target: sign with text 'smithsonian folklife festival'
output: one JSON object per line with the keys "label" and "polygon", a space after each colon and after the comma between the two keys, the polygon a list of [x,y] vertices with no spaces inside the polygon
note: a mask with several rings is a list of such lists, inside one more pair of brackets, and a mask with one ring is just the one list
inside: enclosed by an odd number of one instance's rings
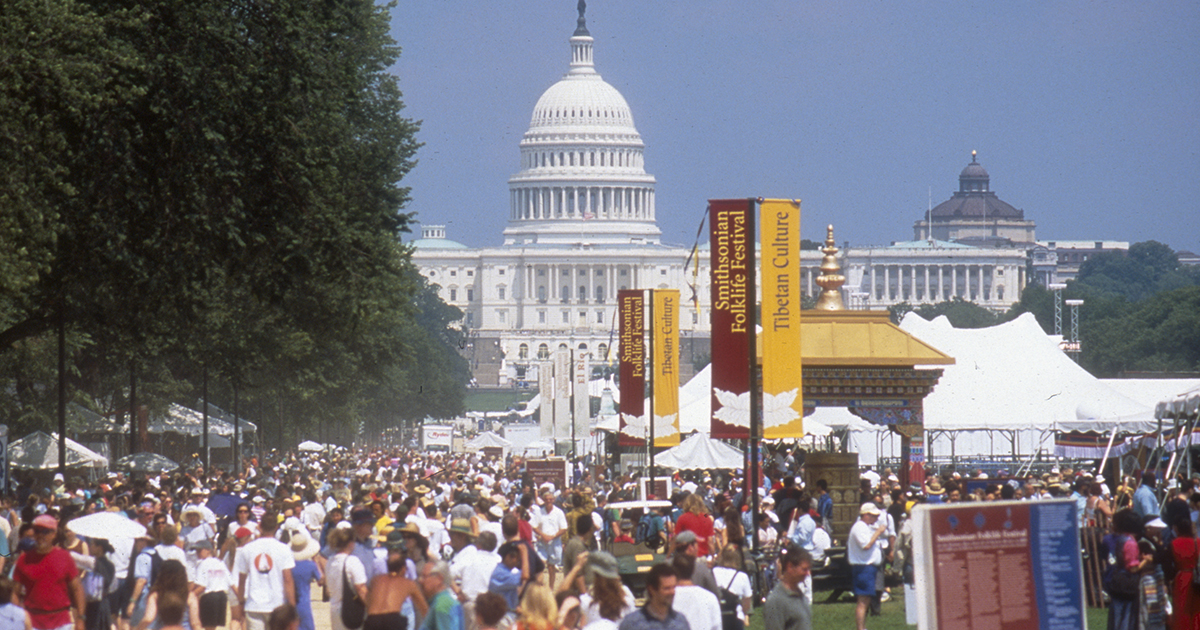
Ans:
{"label": "sign with text 'smithsonian folklife festival'", "polygon": [[715,439],[745,439],[749,438],[751,331],[755,323],[752,317],[754,277],[753,257],[754,245],[753,211],[754,201],[750,199],[709,200],[710,245],[711,249],[711,349],[712,413],[710,436]]}
{"label": "sign with text 'smithsonian folklife festival'", "polygon": [[654,427],[654,445],[661,447],[677,446],[680,442],[679,419],[679,310],[680,291],[672,289],[657,289],[652,291],[652,379]]}
{"label": "sign with text 'smithsonian folklife festival'", "polygon": [[761,202],[759,220],[761,239],[761,275],[762,371],[762,414],[763,438],[768,439],[795,438],[803,437],[803,415],[800,312],[800,201],[767,199]]}
{"label": "sign with text 'smithsonian folklife festival'", "polygon": [[619,290],[618,295],[619,344],[619,388],[620,394],[619,415],[620,419],[619,446],[644,446],[646,437],[645,426],[645,342],[644,338],[645,324],[645,299],[643,290]]}
{"label": "sign with text 'smithsonian folklife festival'", "polygon": [[913,510],[915,580],[921,630],[1074,630],[1086,627],[1083,576],[1076,502],[1069,500],[980,502],[919,506]]}

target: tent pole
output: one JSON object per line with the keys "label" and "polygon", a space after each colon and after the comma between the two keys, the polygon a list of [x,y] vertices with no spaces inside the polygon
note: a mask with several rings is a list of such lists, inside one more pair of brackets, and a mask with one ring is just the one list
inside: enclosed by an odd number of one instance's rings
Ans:
{"label": "tent pole", "polygon": [[1097,470],[1097,474],[1102,474],[1110,454],[1118,430],[1114,427],[1109,439],[1105,452],[1099,467]]}

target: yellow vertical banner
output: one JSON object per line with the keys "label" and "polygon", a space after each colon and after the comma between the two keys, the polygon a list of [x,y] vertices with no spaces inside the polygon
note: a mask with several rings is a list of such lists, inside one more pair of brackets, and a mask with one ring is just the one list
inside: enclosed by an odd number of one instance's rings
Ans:
{"label": "yellow vertical banner", "polygon": [[762,200],[760,207],[761,252],[760,257],[761,281],[760,285],[762,334],[762,425],[764,439],[795,438],[803,436],[803,415],[800,312],[801,307],[800,204],[798,200]]}
{"label": "yellow vertical banner", "polygon": [[668,447],[680,444],[679,419],[679,324],[680,292],[675,289],[652,290],[652,341],[653,353],[652,362],[653,404],[655,439],[654,444],[659,447]]}

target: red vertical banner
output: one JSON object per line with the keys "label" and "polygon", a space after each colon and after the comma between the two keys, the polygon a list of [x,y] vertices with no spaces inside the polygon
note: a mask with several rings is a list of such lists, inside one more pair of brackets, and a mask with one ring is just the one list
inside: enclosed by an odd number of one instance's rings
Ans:
{"label": "red vertical banner", "polygon": [[755,323],[752,318],[754,273],[752,260],[755,237],[753,223],[754,203],[752,199],[709,200],[709,217],[711,244],[711,342],[712,412],[710,436],[717,439],[748,439],[750,422],[751,332]]}
{"label": "red vertical banner", "polygon": [[619,413],[620,421],[619,446],[645,446],[646,434],[645,403],[645,383],[646,353],[644,333],[645,329],[645,299],[643,290],[619,290],[618,296],[619,340],[619,384],[620,398]]}

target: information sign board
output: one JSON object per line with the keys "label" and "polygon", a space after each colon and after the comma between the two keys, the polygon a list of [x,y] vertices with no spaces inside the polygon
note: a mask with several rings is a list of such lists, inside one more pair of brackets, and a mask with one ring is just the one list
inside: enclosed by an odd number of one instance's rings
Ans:
{"label": "information sign board", "polygon": [[1075,501],[1069,500],[978,502],[918,506],[913,512],[913,552],[920,630],[1075,630],[1086,627],[1082,566]]}
{"label": "information sign board", "polygon": [[533,481],[535,488],[540,488],[544,482],[553,483],[557,493],[568,487],[568,465],[566,459],[561,457],[552,457],[544,459],[531,459],[526,461],[526,469]]}

